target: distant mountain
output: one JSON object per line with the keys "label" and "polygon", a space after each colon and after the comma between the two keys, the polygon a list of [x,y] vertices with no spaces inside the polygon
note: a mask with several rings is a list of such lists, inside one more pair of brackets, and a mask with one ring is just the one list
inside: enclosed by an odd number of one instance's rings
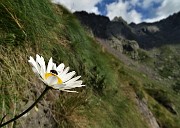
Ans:
{"label": "distant mountain", "polygon": [[92,13],[90,14],[84,11],[80,11],[82,12],[76,12],[74,13],[83,25],[88,26],[92,31],[95,36],[104,39],[109,39],[113,37],[120,39],[134,40],[137,41],[141,48],[149,49],[154,47],[158,47],[165,44],[173,44],[180,43],[180,12],[174,14],[165,19],[162,20],[158,22],[150,23],[145,23],[145,22],[138,24],[133,23],[129,24],[120,17],[115,17],[114,20],[110,21],[108,17],[99,15],[96,15]]}
{"label": "distant mountain", "polygon": [[140,46],[142,46],[146,48],[150,48],[160,46],[164,44],[171,44],[180,43],[180,12],[179,12],[169,16],[169,17],[158,22],[150,23],[141,23],[136,25],[132,24],[130,24],[131,28],[133,28],[134,32],[136,35],[138,39],[137,40],[140,44]]}

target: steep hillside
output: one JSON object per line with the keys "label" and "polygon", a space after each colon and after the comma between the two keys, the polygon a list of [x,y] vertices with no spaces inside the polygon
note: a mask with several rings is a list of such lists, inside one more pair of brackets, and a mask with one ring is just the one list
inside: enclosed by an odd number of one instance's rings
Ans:
{"label": "steep hillside", "polygon": [[179,104],[180,100],[177,94],[172,93],[173,90],[161,82],[152,80],[140,72],[131,69],[112,55],[108,53],[106,49],[100,45],[96,43],[96,40],[89,36],[87,32],[81,26],[78,20],[66,9],[59,5],[53,5],[47,0],[43,0],[39,1],[35,0],[20,0],[16,1],[10,0],[1,0],[0,9],[0,73],[0,120],[4,117],[3,122],[8,120],[17,115],[30,106],[41,93],[45,87],[41,81],[39,81],[32,71],[30,66],[27,61],[29,56],[33,56],[37,53],[43,56],[47,62],[50,57],[53,57],[54,62],[59,63],[63,62],[66,66],[70,66],[71,70],[75,70],[77,74],[82,76],[83,83],[87,86],[85,88],[75,89],[80,93],[68,93],[55,90],[50,90],[40,102],[27,114],[15,122],[8,125],[8,127],[23,128],[23,127],[30,128],[34,127],[51,128],[69,128],[78,127],[83,128],[87,127],[98,128],[133,128],[159,127],[175,128],[180,126],[179,116],[180,108]]}
{"label": "steep hillside", "polygon": [[[134,70],[135,70],[156,81],[156,80],[162,82],[160,83],[166,86],[163,87],[168,87],[173,92],[169,92],[174,96],[172,97],[175,98],[174,93],[177,97],[179,94],[180,66],[179,59],[180,61],[179,30],[179,17],[180,19],[179,13],[173,15],[165,19],[158,22],[152,23],[146,23],[136,24],[132,23],[128,25],[121,17],[116,17],[113,21],[109,21],[109,22],[105,24],[98,19],[105,18],[109,19],[104,16],[90,14],[83,12],[83,17],[81,14],[82,12],[75,12],[75,14],[82,24],[82,25],[87,26],[91,30],[97,24],[103,24],[103,31],[100,27],[98,30],[100,33],[101,31],[108,36],[106,38],[100,37],[93,31],[94,36],[102,46],[106,48],[108,52],[109,52],[116,56],[116,57]],[[172,109],[176,107],[170,103],[163,104],[173,113],[177,113],[176,109]],[[156,88],[150,89],[153,93],[157,91]],[[96,22],[91,23],[91,19]],[[163,93],[164,96],[167,95],[164,91]],[[172,107],[168,108],[169,104]],[[85,17],[86,14],[86,19],[82,18]],[[91,24],[91,26],[88,25]]]}

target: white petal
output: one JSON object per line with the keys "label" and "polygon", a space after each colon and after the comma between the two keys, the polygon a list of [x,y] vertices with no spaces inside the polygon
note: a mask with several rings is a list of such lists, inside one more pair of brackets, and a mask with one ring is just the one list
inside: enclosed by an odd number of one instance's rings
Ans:
{"label": "white petal", "polygon": [[57,68],[56,71],[57,69],[58,73],[62,73],[65,66],[62,62]]}
{"label": "white petal", "polygon": [[51,72],[49,71],[52,70],[53,63],[52,58],[53,57],[51,57],[48,63],[47,70],[47,72]]}
{"label": "white petal", "polygon": [[55,84],[51,86],[52,88],[57,89],[62,89],[67,85],[61,84]]}
{"label": "white petal", "polygon": [[67,90],[79,87],[82,87],[86,85],[81,85],[77,84],[77,85],[65,87],[63,89]]}
{"label": "white petal", "polygon": [[62,76],[66,75],[69,70],[69,67],[68,67],[66,68],[65,68],[63,72],[60,74],[57,75],[61,78],[62,78]]}
{"label": "white petal", "polygon": [[34,59],[30,56],[30,60],[27,61],[36,69],[38,73],[40,72],[38,67],[37,64]]}
{"label": "white petal", "polygon": [[82,85],[82,81],[80,80],[81,81],[77,81],[73,83],[67,84],[66,85],[64,88],[65,89],[72,89],[73,88],[85,86],[86,85]]}
{"label": "white petal", "polygon": [[73,91],[67,90],[62,90],[60,91],[70,92],[79,93],[77,91]]}
{"label": "white petal", "polygon": [[36,55],[36,62],[37,62],[41,59],[39,55],[37,53]]}
{"label": "white petal", "polygon": [[52,70],[56,70],[56,65],[57,64],[53,63]]}
{"label": "white petal", "polygon": [[42,77],[44,74],[46,69],[45,68],[45,63],[43,57],[41,58],[37,53],[36,56],[36,62],[39,69],[39,73],[40,73]]}
{"label": "white petal", "polygon": [[39,66],[41,69],[41,59],[39,55],[37,53],[36,56],[36,62]]}
{"label": "white petal", "polygon": [[37,69],[36,67],[36,63],[34,59],[30,56],[30,59],[28,61],[31,65]]}
{"label": "white petal", "polygon": [[45,77],[44,76],[46,70],[45,67],[45,63],[43,57],[41,58],[37,53],[36,55],[36,61],[39,72],[39,75],[40,73],[41,77]]}
{"label": "white petal", "polygon": [[59,79],[55,76],[52,76],[48,77],[47,81],[46,79],[47,84],[51,86],[57,84],[58,80]]}
{"label": "white petal", "polygon": [[44,75],[46,72],[46,67],[45,62],[43,57],[41,55],[41,74],[43,78],[44,76]]}
{"label": "white petal", "polygon": [[45,82],[43,78],[37,71],[33,66],[32,69],[36,76],[42,81],[46,84],[48,83],[46,81]]}
{"label": "white petal", "polygon": [[63,77],[60,77],[63,82],[65,82],[69,80],[74,76],[76,72],[74,71],[71,72],[67,74],[61,76]]}
{"label": "white petal", "polygon": [[41,55],[41,66],[43,67],[44,71],[45,73],[46,71],[46,67],[45,62],[43,57]]}
{"label": "white petal", "polygon": [[55,88],[53,89],[58,89],[63,91],[74,92],[76,91],[69,91],[68,89],[76,88],[77,87],[82,87],[86,85],[81,85],[82,83],[81,79],[80,81],[77,81],[73,83],[69,84],[60,84],[52,85],[51,87]]}
{"label": "white petal", "polygon": [[67,84],[72,83],[79,79],[81,76],[76,76],[78,77],[75,77],[70,80],[64,83]]}
{"label": "white petal", "polygon": [[74,87],[73,86],[77,85],[81,85],[82,84],[82,80],[77,80],[79,81],[72,82],[65,85],[69,87],[70,86]]}
{"label": "white petal", "polygon": [[86,85],[76,84],[71,85],[73,86],[67,86],[63,88],[66,89],[70,89],[78,87],[82,87]]}
{"label": "white petal", "polygon": [[32,67],[33,72],[38,76],[39,76],[39,73],[35,67]]}
{"label": "white petal", "polygon": [[40,74],[43,79],[45,75],[45,72],[43,68],[44,67],[41,67],[41,71]]}

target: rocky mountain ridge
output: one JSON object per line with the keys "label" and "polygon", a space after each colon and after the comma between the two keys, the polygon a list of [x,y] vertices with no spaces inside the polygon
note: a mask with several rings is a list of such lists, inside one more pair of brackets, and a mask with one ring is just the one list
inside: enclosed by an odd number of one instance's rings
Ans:
{"label": "rocky mountain ridge", "polygon": [[129,24],[120,17],[115,17],[114,20],[110,21],[108,17],[100,15],[96,15],[92,13],[90,14],[84,11],[80,11],[82,12],[76,12],[74,13],[81,23],[91,29],[95,37],[106,39],[116,38],[119,39],[134,40],[138,42],[138,43],[141,48],[150,49],[154,47],[158,47],[163,45],[164,44],[177,44],[180,40],[180,12],[174,14],[165,19],[162,20],[158,22],[150,23],[145,23],[145,22],[138,24],[133,23]]}
{"label": "rocky mountain ridge", "polygon": [[138,54],[137,50],[139,49],[139,45],[136,41],[136,36],[133,32],[132,28],[128,25],[126,21],[124,21],[121,17],[117,17],[112,21],[110,21],[108,17],[103,16],[99,15],[96,15],[92,13],[88,14],[87,12],[83,11],[79,12],[75,12],[74,14],[85,27],[86,28],[91,32],[94,37],[100,39],[101,41],[103,40],[104,44],[106,43],[110,47],[121,53],[128,53],[134,59],[138,59]]}

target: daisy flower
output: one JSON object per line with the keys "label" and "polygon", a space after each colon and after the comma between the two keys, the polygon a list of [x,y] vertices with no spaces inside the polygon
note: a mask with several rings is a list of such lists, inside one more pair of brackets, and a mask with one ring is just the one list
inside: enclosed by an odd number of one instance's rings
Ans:
{"label": "daisy flower", "polygon": [[65,69],[65,65],[62,63],[57,66],[55,65],[57,64],[53,63],[52,56],[50,59],[48,63],[47,68],[43,57],[36,54],[36,60],[34,60],[30,55],[30,59],[28,61],[32,66],[32,68],[33,72],[37,75],[39,79],[43,81],[46,85],[52,87],[52,88],[64,91],[71,92],[77,92],[75,91],[71,91],[68,89],[85,86],[86,85],[82,85],[82,80],[80,80],[78,79],[82,76],[77,76],[73,78],[76,72],[74,71],[68,73],[69,69],[69,67],[66,67]]}

